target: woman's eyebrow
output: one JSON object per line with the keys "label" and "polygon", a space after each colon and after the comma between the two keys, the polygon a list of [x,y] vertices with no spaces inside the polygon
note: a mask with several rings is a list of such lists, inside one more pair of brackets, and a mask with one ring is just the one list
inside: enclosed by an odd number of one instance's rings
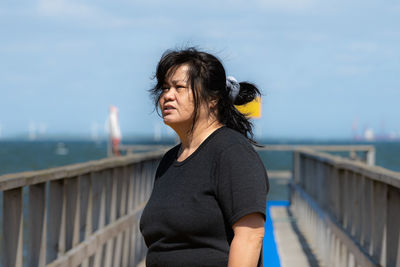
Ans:
{"label": "woman's eyebrow", "polygon": [[174,87],[175,86],[178,84],[182,85],[187,86],[187,81],[185,80],[174,80],[170,81],[171,82],[166,81],[163,83],[163,87],[169,86],[171,83]]}
{"label": "woman's eyebrow", "polygon": [[187,81],[186,83],[186,80],[172,80],[171,83],[175,85],[179,83],[182,83],[186,85]]}

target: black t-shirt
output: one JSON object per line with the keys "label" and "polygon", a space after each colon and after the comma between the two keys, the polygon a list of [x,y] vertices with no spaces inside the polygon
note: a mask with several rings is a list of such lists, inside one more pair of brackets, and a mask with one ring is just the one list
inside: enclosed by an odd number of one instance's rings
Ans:
{"label": "black t-shirt", "polygon": [[[212,133],[188,158],[181,162],[176,161],[180,145],[176,146],[166,153],[159,165],[156,174],[153,191],[141,217],[140,228],[148,248],[146,267],[209,266],[227,266],[230,245],[234,235],[232,227],[237,220],[248,214],[257,212],[263,214],[264,218],[266,213],[266,197],[269,187],[267,174],[264,166],[258,155],[245,137],[236,131],[226,127],[221,127]],[[260,256],[260,267],[262,261]]]}

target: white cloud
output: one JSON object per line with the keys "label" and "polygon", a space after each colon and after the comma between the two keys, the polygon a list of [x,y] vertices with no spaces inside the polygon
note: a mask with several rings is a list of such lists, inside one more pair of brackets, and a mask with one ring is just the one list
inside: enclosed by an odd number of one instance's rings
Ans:
{"label": "white cloud", "polygon": [[90,49],[95,46],[94,42],[87,40],[56,40],[58,41],[50,40],[31,40],[33,41],[16,42],[6,43],[0,44],[0,50],[4,53],[20,53],[28,54],[53,51],[51,52],[61,52],[82,50],[86,50]]}
{"label": "white cloud", "polygon": [[[283,11],[298,11],[305,10],[311,8],[314,4],[314,0],[256,0],[256,1],[261,7],[275,9]],[[247,1],[242,1],[245,2]]]}
{"label": "white cloud", "polygon": [[379,48],[377,43],[375,42],[370,41],[366,41],[364,42],[354,42],[350,43],[348,48],[352,51],[355,51],[365,53],[371,53],[376,52]]}
{"label": "white cloud", "polygon": [[329,41],[331,40],[331,36],[327,33],[320,32],[316,32],[308,31],[309,32],[303,31],[291,31],[289,32],[284,32],[283,34],[288,38],[291,40],[298,41],[317,42],[324,42]]}
{"label": "white cloud", "polygon": [[[265,9],[273,11],[295,11],[304,10],[314,6],[316,0],[222,0],[218,1],[212,0],[204,0],[200,6],[196,6],[196,10],[210,10],[208,9],[226,11],[232,10],[255,9]],[[181,0],[166,1],[162,0],[149,0],[145,1],[136,1],[135,4],[142,6],[151,7],[155,8],[160,7],[165,8],[163,7],[186,8],[184,7],[192,8],[194,7],[193,2],[189,1]]]}
{"label": "white cloud", "polygon": [[343,66],[338,66],[336,70],[336,73],[342,76],[358,76],[367,74],[371,72],[372,71],[372,67],[368,65],[341,65]]}
{"label": "white cloud", "polygon": [[395,5],[390,8],[391,12],[396,13],[400,13],[400,4],[397,4]]}
{"label": "white cloud", "polygon": [[261,9],[267,11],[273,11],[295,13],[305,11],[315,6],[315,0],[249,0],[229,0],[231,1],[226,1],[229,6],[232,1],[235,5],[236,3],[239,8],[243,8],[243,6],[252,6],[252,8],[256,8]]}
{"label": "white cloud", "polygon": [[137,24],[135,20],[125,18],[113,15],[100,8],[96,6],[64,0],[39,0],[36,8],[37,12],[40,16],[44,16],[54,18],[64,18],[76,21],[84,21],[90,25],[102,26],[109,27],[120,27],[130,25],[135,25]]}
{"label": "white cloud", "polygon": [[384,38],[400,39],[400,30],[397,28],[390,29],[386,28],[387,29],[384,29],[381,33]]}
{"label": "white cloud", "polygon": [[347,51],[352,55],[356,55],[360,57],[360,58],[364,58],[368,56],[369,58],[374,57],[389,59],[390,60],[397,55],[399,55],[398,51],[397,46],[394,46],[387,42],[380,40],[379,42],[373,41],[354,41],[347,45]]}
{"label": "white cloud", "polygon": [[46,16],[70,16],[82,18],[89,18],[98,15],[99,11],[94,7],[87,5],[79,3],[75,3],[71,1],[59,0],[39,0],[37,7],[39,14]]}

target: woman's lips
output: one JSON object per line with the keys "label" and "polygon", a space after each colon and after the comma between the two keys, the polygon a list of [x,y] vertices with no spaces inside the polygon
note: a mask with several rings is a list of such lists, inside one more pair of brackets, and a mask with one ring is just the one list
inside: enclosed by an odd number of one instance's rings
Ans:
{"label": "woman's lips", "polygon": [[174,110],[176,109],[172,106],[165,106],[163,110],[163,113],[166,114],[170,113]]}
{"label": "woman's lips", "polygon": [[164,111],[169,110],[175,109],[173,106],[167,105],[168,106],[164,106]]}

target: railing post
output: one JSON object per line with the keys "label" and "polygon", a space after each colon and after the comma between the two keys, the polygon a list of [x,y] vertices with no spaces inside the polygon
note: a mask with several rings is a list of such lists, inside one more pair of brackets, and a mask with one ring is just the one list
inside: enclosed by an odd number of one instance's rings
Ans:
{"label": "railing post", "polygon": [[67,251],[79,243],[80,228],[79,230],[80,218],[80,213],[79,209],[80,203],[80,188],[79,183],[80,177],[75,177],[70,179],[65,180],[66,188],[66,214],[65,227],[66,225],[65,234],[66,232],[65,241],[66,252]]}
{"label": "railing post", "polygon": [[386,267],[399,267],[400,265],[400,215],[399,211],[400,199],[400,189],[388,185],[388,196],[387,211],[387,215],[391,217],[387,221],[387,244],[386,246],[387,258]]}
{"label": "railing post", "polygon": [[354,195],[354,200],[353,221],[353,230],[355,241],[361,244],[361,233],[363,224],[362,217],[363,211],[362,213],[363,201],[364,177],[363,176],[357,173],[357,175],[355,172],[353,181],[354,185],[353,187],[354,191],[353,193]]}
{"label": "railing post", "polygon": [[335,167],[336,169],[338,180],[338,196],[337,194],[338,202],[338,216],[337,218],[341,225],[345,227],[346,209],[347,205],[346,198],[346,190],[345,192],[346,184],[346,171],[342,169],[339,169]]}
{"label": "railing post", "polygon": [[22,255],[23,251],[23,199],[22,201],[23,193],[23,187],[4,191],[3,196],[3,218],[5,218],[3,222],[3,242],[2,246],[3,254],[3,266],[9,266],[22,267],[23,260]]}
{"label": "railing post", "polygon": [[[98,231],[104,227],[106,219],[106,181],[107,177],[105,171],[95,176],[95,179],[92,179],[92,181],[97,181],[93,184],[96,185],[96,191],[93,195],[93,202],[94,206],[93,211],[93,230]],[[96,252],[93,258],[93,262],[92,266],[96,267],[103,266],[102,258],[104,250],[104,245],[102,245]]]}
{"label": "railing post", "polygon": [[46,186],[45,182],[40,184],[29,186],[29,250],[28,265],[33,267],[38,266],[45,266],[46,246],[46,234],[47,228],[46,215],[47,211],[46,206]]}
{"label": "railing post", "polygon": [[375,154],[376,152],[374,147],[371,147],[368,151],[367,149],[366,156],[366,163],[371,166],[374,166],[375,164]]}
{"label": "railing post", "polygon": [[338,169],[334,166],[329,166],[329,175],[328,173],[329,179],[329,189],[328,187],[329,193],[329,202],[328,206],[331,211],[331,212],[336,218],[340,218],[340,205],[341,195],[340,184],[339,173]]}
{"label": "railing post", "polygon": [[[81,198],[80,203],[81,204],[80,211],[80,242],[90,237],[92,230],[93,198],[93,192],[92,179],[93,173],[91,173],[81,177],[80,182],[80,189],[81,193],[80,194]],[[89,267],[89,257],[82,262],[81,267]]]}
{"label": "railing post", "polygon": [[373,189],[373,181],[365,178],[364,181],[363,197],[362,201],[362,205],[363,215],[361,219],[363,223],[362,232],[362,245],[367,252],[371,255],[372,255],[372,251],[371,242],[372,231],[371,226],[372,226],[372,222],[371,217],[372,219],[373,199],[372,193]]}
{"label": "railing post", "polygon": [[[132,176],[132,172],[133,170],[132,165],[130,165],[125,167],[125,175],[127,191],[126,194],[127,194],[126,199],[127,203],[126,204],[126,213],[129,214],[132,212],[133,208],[133,198],[134,188]],[[133,225],[126,230],[124,234],[123,255],[122,261],[122,265],[123,267],[128,266],[130,266],[130,258],[133,252],[130,246],[131,246],[132,232],[135,225]]]}
{"label": "railing post", "polygon": [[373,204],[374,202],[371,219],[372,217],[372,234],[373,252],[372,257],[383,266],[387,265],[386,264],[386,254],[387,224],[387,198],[388,190],[387,185],[379,182],[374,181],[373,184]]}
{"label": "railing post", "polygon": [[[133,208],[136,209],[139,205],[141,203],[141,196],[143,192],[143,188],[142,187],[143,183],[142,176],[142,163],[136,163],[134,166],[134,176],[133,176],[135,187],[134,193]],[[134,265],[138,264],[141,259],[140,256],[140,236],[138,224],[133,228],[133,236],[132,238],[131,247],[133,251],[130,262],[134,264]]]}
{"label": "railing post", "polygon": [[349,158],[353,160],[357,160],[357,155],[355,150],[350,150],[349,153]]}
{"label": "railing post", "polygon": [[57,258],[59,251],[59,243],[61,231],[61,219],[63,211],[64,199],[64,185],[63,180],[50,181],[49,197],[49,201],[48,220],[47,219],[48,227],[47,254],[47,263],[51,262]]}
{"label": "railing post", "polygon": [[[117,210],[117,188],[118,178],[119,172],[115,167],[111,173],[111,176],[109,177],[108,178],[111,184],[111,186],[109,190],[110,196],[110,202],[109,219],[108,223],[110,224],[114,222],[116,220]],[[111,239],[107,241],[106,246],[104,262],[104,267],[108,267],[112,266],[113,254],[114,249],[115,239]]]}
{"label": "railing post", "polygon": [[[118,218],[126,215],[127,200],[127,196],[128,184],[129,180],[127,178],[127,170],[125,166],[119,170],[119,174],[117,178],[118,180],[118,188],[117,193],[118,191],[117,206],[120,208],[117,210],[118,214]],[[113,266],[121,266],[121,261],[124,256],[125,249],[123,245],[126,238],[127,237],[126,232],[129,230],[126,230],[118,234],[115,239],[114,258]],[[124,260],[124,262],[122,266],[126,266],[128,260]]]}
{"label": "railing post", "polygon": [[300,182],[300,159],[301,155],[299,151],[294,150],[293,159],[293,173],[292,177],[294,184],[299,184]]}

